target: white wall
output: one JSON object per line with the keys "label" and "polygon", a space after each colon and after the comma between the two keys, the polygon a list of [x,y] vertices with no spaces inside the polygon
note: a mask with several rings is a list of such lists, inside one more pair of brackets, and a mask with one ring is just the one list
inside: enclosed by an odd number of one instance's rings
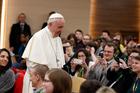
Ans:
{"label": "white wall", "polygon": [[[63,31],[62,36],[67,36],[70,32],[74,32],[78,28],[83,30],[86,33],[88,33],[89,29],[89,18],[90,4],[90,0],[8,0],[7,18],[8,19],[7,22],[6,26],[9,34],[10,32],[11,25],[17,21],[17,17],[20,12],[24,12],[26,14],[27,18],[27,23],[30,24],[32,31],[32,33],[34,33],[40,29],[42,25],[42,23],[46,21],[47,16],[49,12],[53,10],[56,11],[57,11],[64,15],[64,16],[66,20],[66,24],[64,29],[64,33]],[[10,34],[6,35],[9,36],[9,35]]]}

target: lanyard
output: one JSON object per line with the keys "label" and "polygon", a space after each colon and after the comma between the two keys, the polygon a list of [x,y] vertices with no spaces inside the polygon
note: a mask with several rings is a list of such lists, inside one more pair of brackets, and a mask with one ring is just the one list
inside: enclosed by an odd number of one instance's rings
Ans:
{"label": "lanyard", "polygon": [[123,76],[122,73],[119,77],[119,79],[118,77],[116,81],[115,81],[109,86],[110,88],[116,84]]}
{"label": "lanyard", "polygon": [[139,79],[137,78],[134,83],[133,87],[132,88],[133,93],[135,93],[138,87]]}

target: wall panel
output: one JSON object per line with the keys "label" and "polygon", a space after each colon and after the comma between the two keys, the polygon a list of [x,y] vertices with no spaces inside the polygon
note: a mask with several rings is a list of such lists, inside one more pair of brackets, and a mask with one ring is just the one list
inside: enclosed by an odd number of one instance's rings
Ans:
{"label": "wall panel", "polygon": [[[98,34],[103,30],[108,30],[113,34],[115,32],[120,31],[122,34],[127,33],[128,36],[130,31],[136,33],[138,39],[138,33],[140,30],[139,28],[140,24],[140,15],[139,13],[140,9],[139,0],[90,0],[92,1],[91,6],[94,6],[94,13],[90,16],[93,17],[90,21],[94,21],[94,24],[91,24],[90,27],[94,29],[91,32]],[[96,36],[94,33],[93,36]]]}
{"label": "wall panel", "polygon": [[7,14],[6,16],[8,20],[7,19],[6,26],[7,30],[6,40],[5,45],[6,43],[6,47],[8,47],[8,41],[11,25],[17,21],[17,17],[20,12],[24,12],[26,14],[27,18],[27,23],[30,24],[32,31],[32,33],[34,33],[38,31],[41,27],[43,22],[45,22],[47,18],[48,13],[53,10],[60,12],[63,14],[66,20],[66,22],[65,26],[64,31],[62,34],[62,36],[66,36],[70,33],[75,31],[77,28],[81,29],[86,33],[90,32],[89,31],[89,16],[90,4],[90,0],[7,0],[8,2]]}

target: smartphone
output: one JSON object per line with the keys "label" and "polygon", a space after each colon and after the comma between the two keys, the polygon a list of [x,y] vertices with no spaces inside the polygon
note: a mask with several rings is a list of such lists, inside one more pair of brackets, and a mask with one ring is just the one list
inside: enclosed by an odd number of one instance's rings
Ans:
{"label": "smartphone", "polygon": [[117,58],[114,58],[118,64],[121,63],[123,62],[121,62],[119,57],[115,57]]}
{"label": "smartphone", "polygon": [[74,58],[73,63],[81,65],[82,64],[82,60],[80,59],[75,59]]}

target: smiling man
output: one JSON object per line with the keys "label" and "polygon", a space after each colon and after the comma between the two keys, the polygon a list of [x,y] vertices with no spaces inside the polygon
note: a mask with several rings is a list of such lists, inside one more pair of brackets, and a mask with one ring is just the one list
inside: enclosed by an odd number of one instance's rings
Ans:
{"label": "smiling man", "polygon": [[107,85],[108,81],[107,76],[106,78],[107,70],[111,67],[112,63],[116,62],[114,58],[114,56],[116,49],[113,43],[112,42],[108,42],[104,47],[103,56],[103,58],[99,58],[97,63],[92,67],[94,68],[91,68],[88,74],[88,79],[95,79],[101,82],[101,84],[106,85]]}

